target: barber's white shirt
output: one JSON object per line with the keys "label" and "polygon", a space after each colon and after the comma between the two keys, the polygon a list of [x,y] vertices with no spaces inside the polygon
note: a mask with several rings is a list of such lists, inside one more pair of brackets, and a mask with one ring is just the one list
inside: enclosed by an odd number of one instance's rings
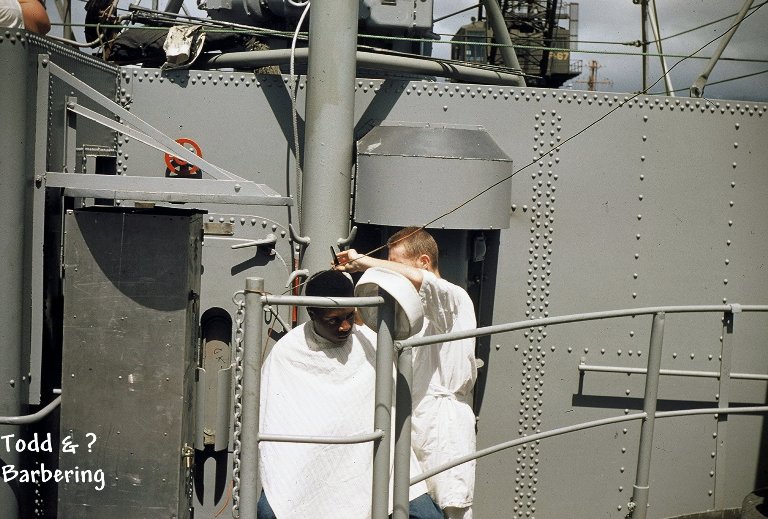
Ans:
{"label": "barber's white shirt", "polygon": [[[413,359],[414,368],[413,383],[413,448],[424,471],[476,451],[475,417],[471,405],[472,390],[477,376],[474,338],[415,348]],[[425,314],[425,328],[416,336],[424,336],[468,330],[477,328],[473,304],[468,294],[461,288],[424,270],[420,292]],[[475,476],[475,462],[471,461],[427,479],[430,494],[441,508],[472,506]]]}
{"label": "barber's white shirt", "polygon": [[[310,322],[292,330],[274,345],[267,354],[262,369],[260,429],[262,433],[321,436],[350,436],[373,431],[375,379],[376,336],[369,328],[355,325],[352,334],[344,345],[338,346],[322,338],[315,333]],[[334,445],[261,442],[260,447],[260,473],[265,493],[278,519],[365,519],[371,516],[371,496],[373,444]],[[410,487],[410,500],[427,492],[426,484],[420,483]],[[411,455],[411,475],[419,473],[418,461]]]}
{"label": "barber's white shirt", "polygon": [[23,18],[22,10],[20,5],[17,0],[0,0],[0,27],[16,28],[23,29],[25,28]]}

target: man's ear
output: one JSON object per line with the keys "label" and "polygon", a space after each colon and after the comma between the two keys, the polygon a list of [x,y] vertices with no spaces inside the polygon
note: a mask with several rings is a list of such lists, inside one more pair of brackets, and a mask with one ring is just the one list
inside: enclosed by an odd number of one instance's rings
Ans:
{"label": "man's ear", "polygon": [[430,271],[432,270],[431,260],[429,256],[426,254],[421,254],[418,258],[417,260],[417,264],[423,269]]}

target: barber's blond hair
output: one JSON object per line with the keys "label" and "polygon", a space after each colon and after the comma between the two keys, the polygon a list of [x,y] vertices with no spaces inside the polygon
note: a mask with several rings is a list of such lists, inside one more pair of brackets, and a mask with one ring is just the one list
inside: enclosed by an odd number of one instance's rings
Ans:
{"label": "barber's blond hair", "polygon": [[432,268],[437,271],[438,269],[438,247],[436,242],[432,236],[426,231],[419,227],[411,226],[402,229],[394,234],[388,239],[387,244],[389,250],[397,246],[401,246],[406,256],[410,259],[417,258],[423,254],[427,255],[430,260]]}

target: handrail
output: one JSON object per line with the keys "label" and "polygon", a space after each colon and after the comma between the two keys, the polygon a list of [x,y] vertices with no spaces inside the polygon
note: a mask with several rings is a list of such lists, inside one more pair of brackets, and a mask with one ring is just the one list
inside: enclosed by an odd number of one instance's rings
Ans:
{"label": "handrail", "polygon": [[[593,320],[644,315],[653,315],[647,369],[643,370],[646,377],[645,391],[643,399],[643,412],[578,424],[528,436],[481,450],[440,466],[411,479],[411,484],[424,480],[434,475],[471,460],[520,444],[547,437],[607,424],[639,419],[643,420],[640,436],[635,482],[629,508],[634,519],[645,519],[650,490],[649,481],[653,443],[655,418],[714,413],[718,414],[768,412],[768,406],[757,406],[741,408],[690,409],[676,412],[657,413],[658,390],[661,373],[661,357],[666,313],[685,313],[720,312],[724,313],[720,371],[714,375],[720,380],[720,404],[728,405],[728,387],[733,376],[730,372],[732,347],[733,319],[735,313],[758,311],[768,312],[768,305],[752,305],[728,304],[723,305],[699,305],[665,306],[585,313],[523,321],[425,337],[412,338],[396,342],[395,346],[400,352],[415,347],[523,329]],[[716,503],[721,500],[722,484],[716,487]],[[626,368],[603,368],[603,370],[622,370]],[[688,372],[700,376],[707,376],[699,372]],[[762,375],[752,375],[757,378],[761,379]],[[724,429],[727,424],[719,422]],[[579,372],[586,370],[580,366]]]}
{"label": "handrail", "polygon": [[379,296],[365,297],[333,297],[311,296],[300,296],[278,295],[264,294],[261,299],[264,304],[302,306],[306,306],[322,308],[349,307],[364,307],[377,306],[384,303],[384,298]]}
{"label": "handrail", "polygon": [[408,347],[416,347],[506,332],[551,325],[623,317],[661,313],[690,313],[713,312],[768,312],[768,305],[753,305],[726,304],[722,305],[689,305],[649,307],[608,311],[602,311],[536,319],[532,319],[505,324],[488,326],[465,331],[441,334],[418,338],[414,337],[400,341],[396,341],[395,345],[399,350]]}
{"label": "handrail", "polygon": [[36,422],[48,416],[54,409],[60,405],[62,396],[60,394],[44,407],[33,414],[17,416],[0,416],[0,425],[24,425]]}
{"label": "handrail", "polygon": [[353,444],[364,443],[382,439],[384,436],[384,431],[376,430],[372,432],[351,436],[312,436],[292,435],[270,434],[258,434],[258,442],[276,442],[299,443],[334,444]]}
{"label": "handrail", "polygon": [[[647,369],[641,368],[579,364],[578,369],[581,372],[599,372],[610,373],[633,374],[647,374]],[[678,376],[689,377],[712,378],[720,378],[720,373],[715,371],[677,370],[665,369],[661,369],[659,374],[663,376]],[[757,381],[756,380],[768,381],[768,374],[740,373],[731,373],[730,378],[732,379]]]}
{"label": "handrail", "polygon": [[[439,473],[467,462],[517,446],[551,437],[601,426],[643,419],[647,416],[644,412],[635,413],[590,421],[532,434],[479,450],[472,454],[461,457],[436,467],[410,479],[410,484],[412,485],[425,480]],[[768,406],[756,406],[752,407],[720,408],[701,408],[659,412],[655,413],[655,418],[667,418],[685,416],[713,414],[739,414],[768,413]]]}

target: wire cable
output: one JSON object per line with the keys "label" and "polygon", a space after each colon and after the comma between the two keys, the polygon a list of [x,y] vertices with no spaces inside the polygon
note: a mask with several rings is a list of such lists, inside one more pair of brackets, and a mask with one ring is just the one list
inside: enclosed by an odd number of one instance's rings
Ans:
{"label": "wire cable", "polygon": [[[715,24],[736,16],[739,13],[734,13],[729,15],[696,27],[674,34],[661,38],[657,41],[662,41],[683,35]],[[750,11],[753,11],[759,8],[768,3],[768,0],[760,4],[750,7]]]}
{"label": "wire cable", "polygon": [[295,73],[295,50],[299,32],[304,20],[310,9],[310,1],[307,1],[297,24],[291,44],[290,60],[289,69],[290,74],[292,127],[294,144],[296,193],[297,201],[297,214],[300,226],[301,220],[302,195],[303,187],[303,171],[301,165],[298,130],[297,94],[298,90],[298,82]]}

